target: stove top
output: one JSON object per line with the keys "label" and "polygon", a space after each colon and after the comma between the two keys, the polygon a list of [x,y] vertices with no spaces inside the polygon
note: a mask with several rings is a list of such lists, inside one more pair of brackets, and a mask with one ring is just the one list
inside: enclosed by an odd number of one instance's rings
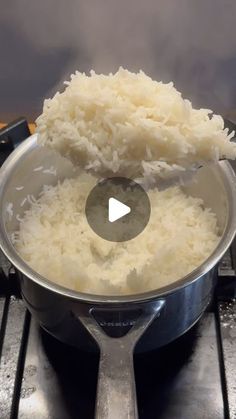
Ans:
{"label": "stove top", "polygon": [[[218,266],[218,281],[214,298],[210,306],[201,319],[189,332],[167,346],[147,354],[135,355],[134,358],[139,414],[140,419],[236,419],[236,260],[236,239]],[[0,419],[78,419],[89,419],[94,417],[94,412],[98,363],[98,355],[83,352],[63,344],[42,330],[36,323],[24,306],[19,293],[17,274],[0,252]],[[7,134],[3,139],[8,153],[12,141]]]}

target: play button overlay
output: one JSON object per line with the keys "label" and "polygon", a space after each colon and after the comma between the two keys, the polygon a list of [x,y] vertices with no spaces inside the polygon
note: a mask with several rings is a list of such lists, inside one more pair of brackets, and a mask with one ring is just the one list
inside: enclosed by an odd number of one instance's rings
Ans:
{"label": "play button overlay", "polygon": [[149,221],[151,209],[149,199],[147,194],[139,184],[130,179],[121,177],[112,177],[101,181],[92,189],[88,196],[86,203],[85,210],[87,221],[91,228],[97,235],[106,240],[116,242],[120,242],[130,240],[139,235],[145,228]]}
{"label": "play button overlay", "polygon": [[108,217],[109,222],[114,222],[123,217],[131,212],[131,208],[114,198],[109,198]]}

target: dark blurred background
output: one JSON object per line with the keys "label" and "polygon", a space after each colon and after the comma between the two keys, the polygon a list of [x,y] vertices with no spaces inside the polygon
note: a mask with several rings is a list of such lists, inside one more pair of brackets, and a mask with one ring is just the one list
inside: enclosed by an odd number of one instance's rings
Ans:
{"label": "dark blurred background", "polygon": [[32,121],[41,111],[44,98],[50,97],[58,90],[62,88],[62,82],[67,79],[74,70],[87,71],[93,69],[97,72],[115,72],[120,65],[134,71],[141,69],[154,78],[167,82],[173,80],[178,90],[182,91],[184,96],[190,98],[196,107],[207,107],[225,115],[233,115],[236,104],[236,0],[75,0],[42,0],[35,2],[28,0],[1,0],[0,5],[0,121],[7,122],[20,115],[24,115]]}

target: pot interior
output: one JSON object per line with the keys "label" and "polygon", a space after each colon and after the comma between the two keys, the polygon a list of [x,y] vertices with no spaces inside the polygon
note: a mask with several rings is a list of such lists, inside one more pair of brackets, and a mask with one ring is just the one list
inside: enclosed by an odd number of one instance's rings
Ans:
{"label": "pot interior", "polygon": [[[1,237],[1,244],[4,251],[14,264],[16,264],[15,256],[16,252],[10,242],[9,238],[18,228],[19,224],[19,220],[23,215],[24,211],[29,207],[30,203],[23,203],[25,199],[28,195],[33,195],[36,199],[42,189],[42,185],[56,185],[59,180],[76,176],[75,170],[71,163],[54,152],[37,145],[37,135],[33,135],[19,146],[3,166],[0,172],[1,176],[0,194],[1,198],[1,212],[2,216],[0,221]],[[184,187],[185,191],[192,196],[202,198],[206,206],[211,208],[215,213],[217,217],[220,230],[222,234],[222,238],[216,250],[212,256],[215,262],[220,258],[230,243],[234,235],[236,206],[235,203],[235,177],[233,171],[227,162],[220,162],[220,163],[199,169],[198,174],[194,177],[194,181]],[[210,264],[213,266],[213,259]]]}

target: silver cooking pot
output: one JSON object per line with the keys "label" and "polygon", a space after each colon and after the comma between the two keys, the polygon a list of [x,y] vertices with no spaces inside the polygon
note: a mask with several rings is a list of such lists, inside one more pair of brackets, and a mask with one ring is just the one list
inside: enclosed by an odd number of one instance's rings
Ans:
{"label": "silver cooking pot", "polygon": [[[49,281],[30,268],[17,253],[10,240],[11,234],[18,228],[19,220],[26,208],[22,203],[25,197],[32,194],[36,197],[44,184],[55,184],[60,180],[75,175],[72,165],[52,151],[37,146],[37,138],[35,134],[21,144],[10,156],[0,170],[0,246],[4,253],[17,269],[20,275],[22,296],[28,308],[44,329],[61,340],[86,350],[100,349],[100,363],[97,392],[96,415],[98,419],[138,418],[133,367],[133,350],[148,351],[166,344],[180,336],[196,323],[206,308],[211,298],[214,284],[214,268],[232,241],[236,228],[236,212],[235,175],[230,165],[226,162],[200,169],[193,183],[185,188],[187,193],[202,199],[216,213],[222,237],[217,247],[211,256],[193,272],[180,280],[166,287],[141,294],[118,297],[85,294],[70,290]],[[57,173],[49,169],[56,168]]]}

